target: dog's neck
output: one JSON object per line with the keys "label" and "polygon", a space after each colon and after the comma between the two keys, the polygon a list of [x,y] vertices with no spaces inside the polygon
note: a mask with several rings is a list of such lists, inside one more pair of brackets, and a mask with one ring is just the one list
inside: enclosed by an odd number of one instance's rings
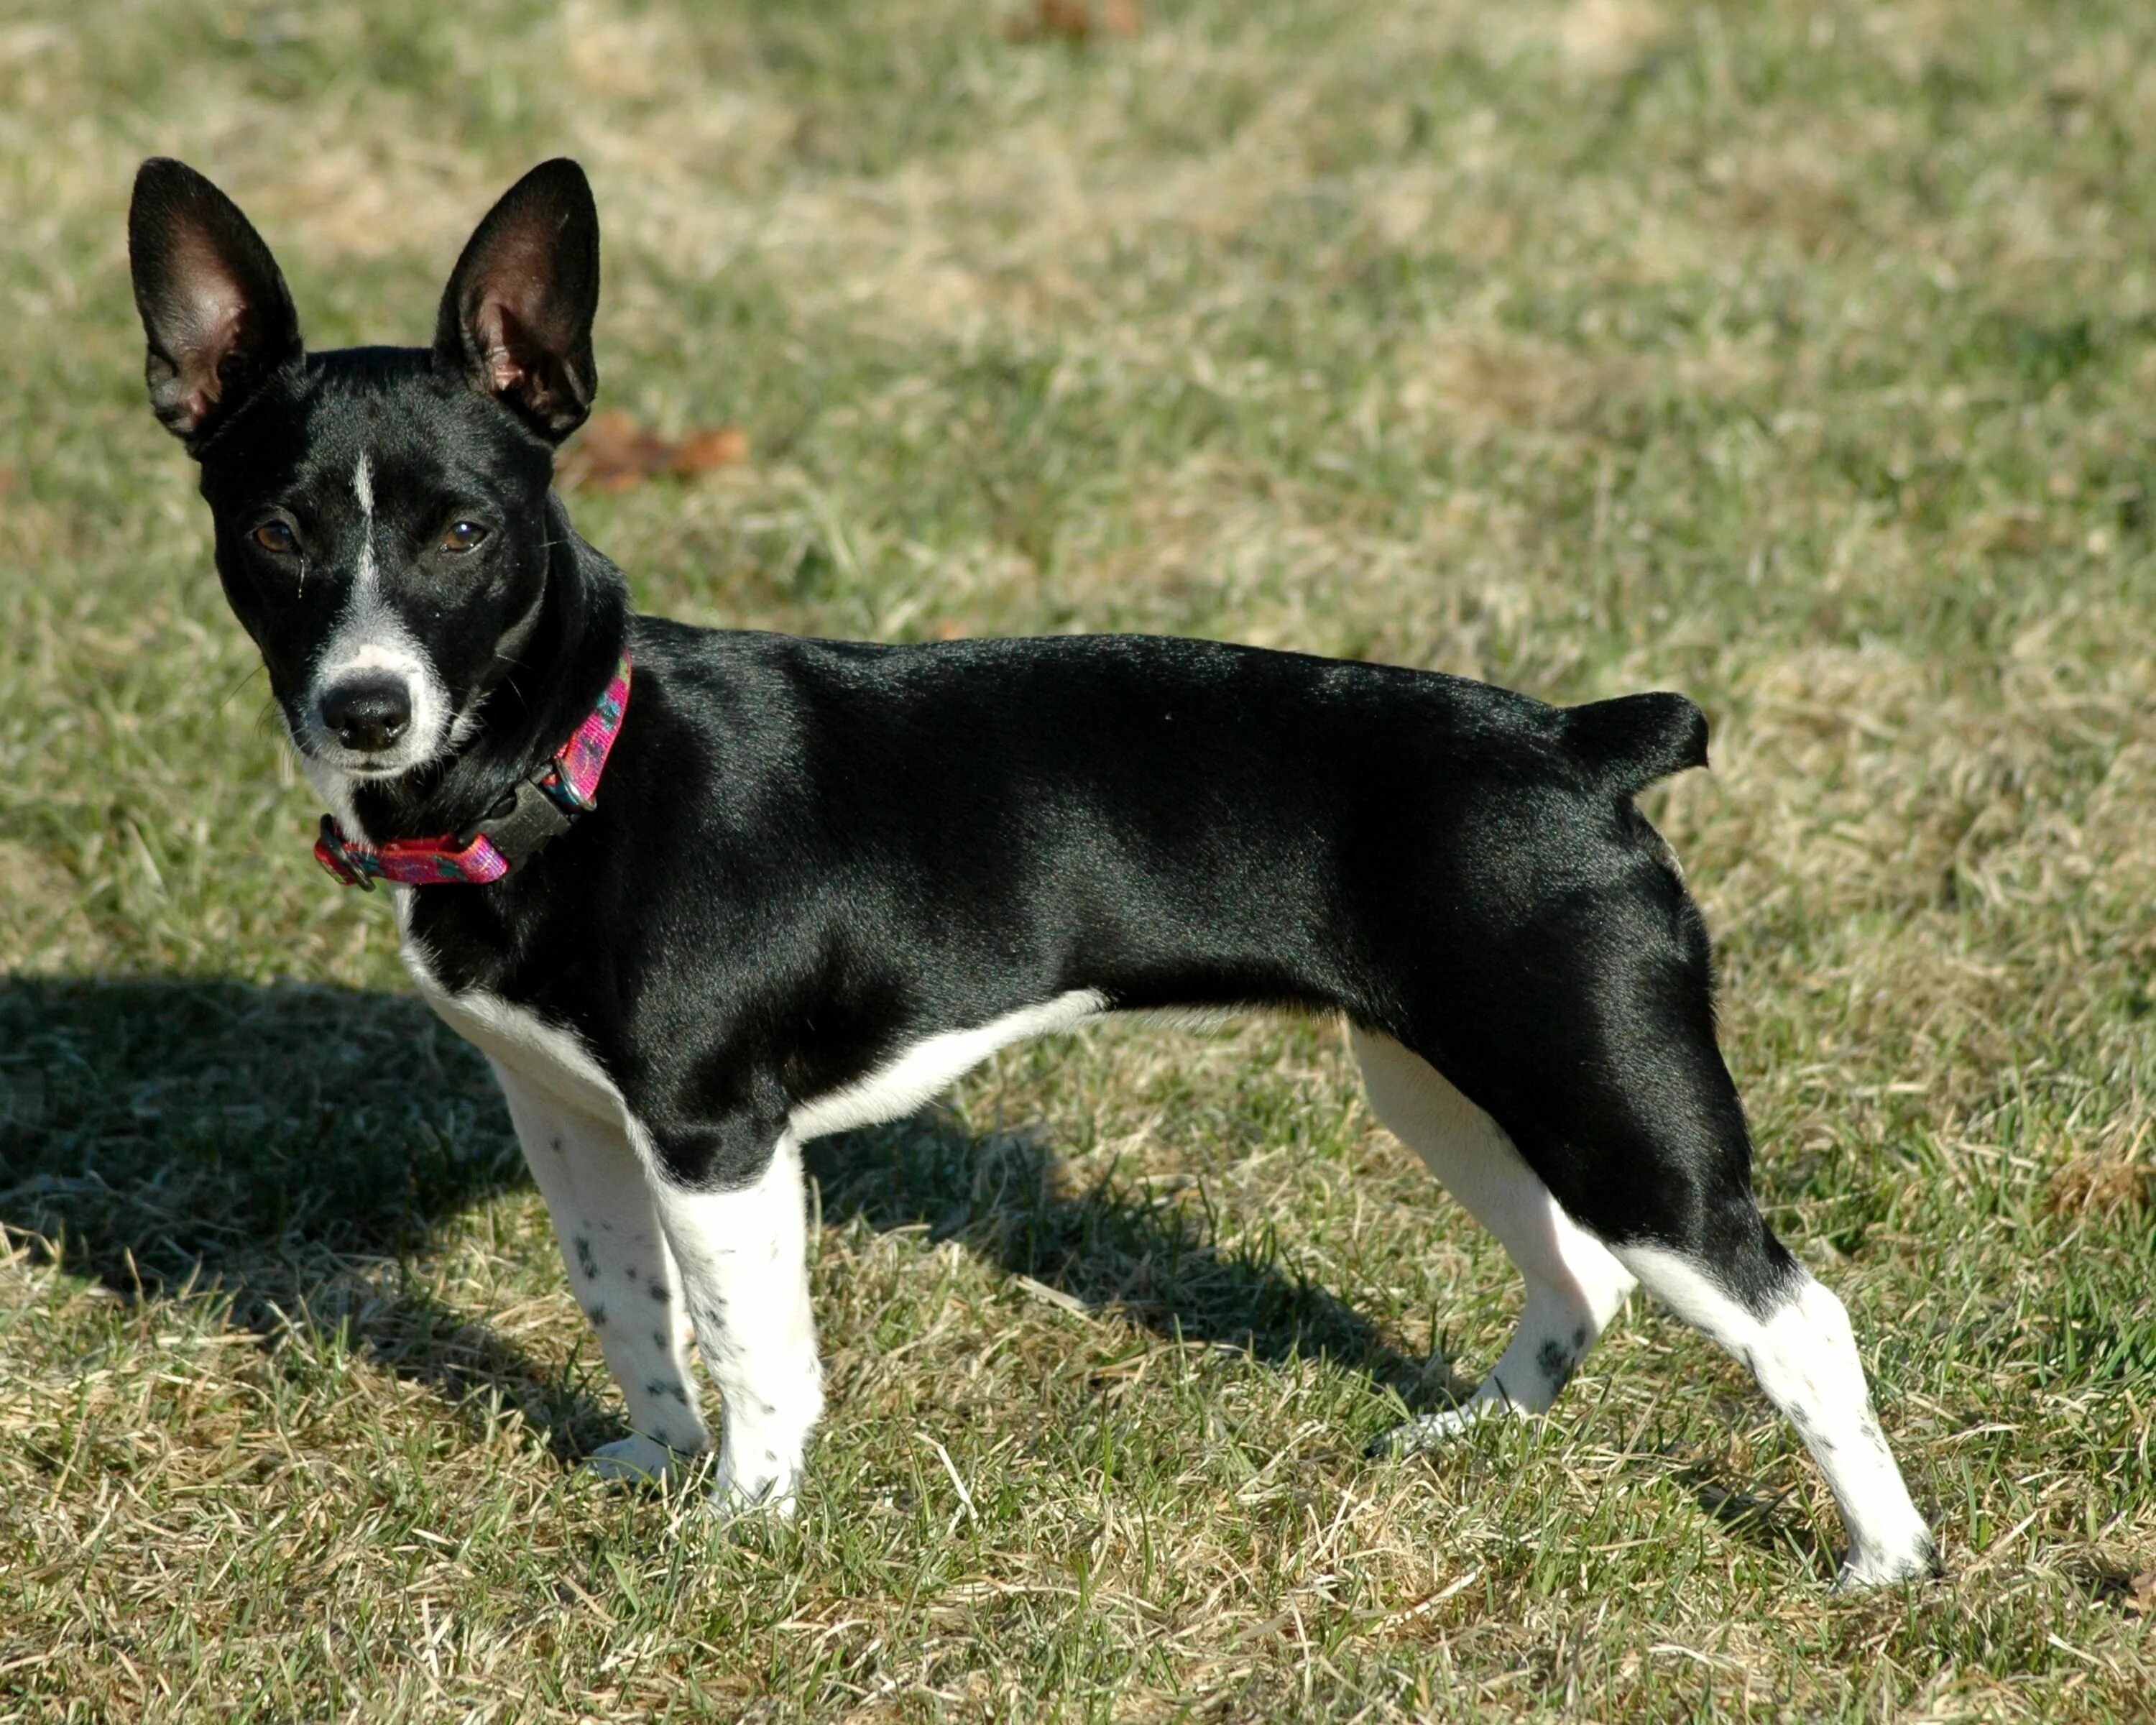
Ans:
{"label": "dog's neck", "polygon": [[448,756],[394,780],[352,785],[350,808],[370,842],[460,833],[477,823],[521,778],[541,768],[592,710],[603,691],[624,648],[629,620],[626,583],[615,566],[578,536],[557,494],[549,492],[547,506],[549,557],[545,588],[530,627],[511,629],[490,690],[458,722]]}

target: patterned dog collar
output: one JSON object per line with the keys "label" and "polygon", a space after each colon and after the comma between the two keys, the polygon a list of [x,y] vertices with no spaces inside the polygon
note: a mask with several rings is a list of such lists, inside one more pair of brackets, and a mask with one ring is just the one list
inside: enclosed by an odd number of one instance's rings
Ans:
{"label": "patterned dog collar", "polygon": [[398,839],[373,847],[348,841],[334,817],[325,814],[314,848],[316,860],[341,883],[372,891],[376,878],[406,885],[484,884],[501,879],[594,807],[600,779],[625,714],[632,669],[625,649],[599,702],[542,769],[521,780],[479,823],[462,834],[424,839]]}

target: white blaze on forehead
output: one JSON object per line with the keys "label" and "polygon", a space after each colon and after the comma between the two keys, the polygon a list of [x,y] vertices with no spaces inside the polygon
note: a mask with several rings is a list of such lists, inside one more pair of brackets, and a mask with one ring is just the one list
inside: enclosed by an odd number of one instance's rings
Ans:
{"label": "white blaze on forehead", "polygon": [[353,475],[353,490],[361,511],[362,521],[357,579],[362,591],[371,591],[378,578],[374,552],[374,505],[370,459],[362,452],[356,465]]}

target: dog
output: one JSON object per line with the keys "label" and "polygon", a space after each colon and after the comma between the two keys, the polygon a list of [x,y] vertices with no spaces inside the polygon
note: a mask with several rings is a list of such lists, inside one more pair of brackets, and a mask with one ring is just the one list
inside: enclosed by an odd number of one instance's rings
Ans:
{"label": "dog", "polygon": [[1878,1428],[1845,1308],[1784,1249],[1754,1205],[1745,1116],[1715,1040],[1709,939],[1671,854],[1633,800],[1660,777],[1707,763],[1704,716],[1681,695],[1645,693],[1565,709],[1451,675],[1188,639],[1108,636],[876,645],[696,628],[633,612],[620,572],[577,535],[552,480],[556,449],[591,410],[598,221],[585,175],[567,159],[535,167],[480,223],[446,284],[431,347],[308,352],[280,268],[240,209],[185,164],[153,158],[136,179],[128,237],[153,411],[198,462],[224,593],[257,646],[300,765],[327,807],[316,855],[346,885],[391,884],[404,963],[432,1009],[489,1057],[634,1431],[588,1459],[603,1476],[662,1478],[713,1445],[690,1370],[697,1350],[721,1397],[713,1493],[728,1508],[792,1506],[824,1395],[804,1266],[803,1141],[909,1114],[998,1048],[1123,1011],[1276,1008],[1344,1017],[1375,1113],[1505,1246],[1527,1288],[1518,1331],[1471,1400],[1401,1428],[1378,1446],[1399,1453],[1439,1443],[1485,1418],[1544,1411],[1638,1284],[1743,1362],[1799,1434],[1835,1497],[1850,1539],[1841,1584],[1873,1586],[1933,1571],[1936,1548]]}

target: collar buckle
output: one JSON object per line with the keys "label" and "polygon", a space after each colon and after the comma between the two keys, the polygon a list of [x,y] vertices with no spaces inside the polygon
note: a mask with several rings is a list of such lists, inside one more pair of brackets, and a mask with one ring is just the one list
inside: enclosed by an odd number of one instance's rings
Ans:
{"label": "collar buckle", "polygon": [[513,871],[552,839],[568,830],[579,811],[567,810],[547,788],[543,781],[554,771],[551,765],[541,773],[519,779],[509,793],[457,840],[460,848],[469,847],[482,837],[486,838]]}
{"label": "collar buckle", "polygon": [[374,880],[360,865],[348,848],[342,830],[332,815],[326,814],[321,817],[315,851],[318,861],[346,886],[355,886],[368,892],[375,890]]}

